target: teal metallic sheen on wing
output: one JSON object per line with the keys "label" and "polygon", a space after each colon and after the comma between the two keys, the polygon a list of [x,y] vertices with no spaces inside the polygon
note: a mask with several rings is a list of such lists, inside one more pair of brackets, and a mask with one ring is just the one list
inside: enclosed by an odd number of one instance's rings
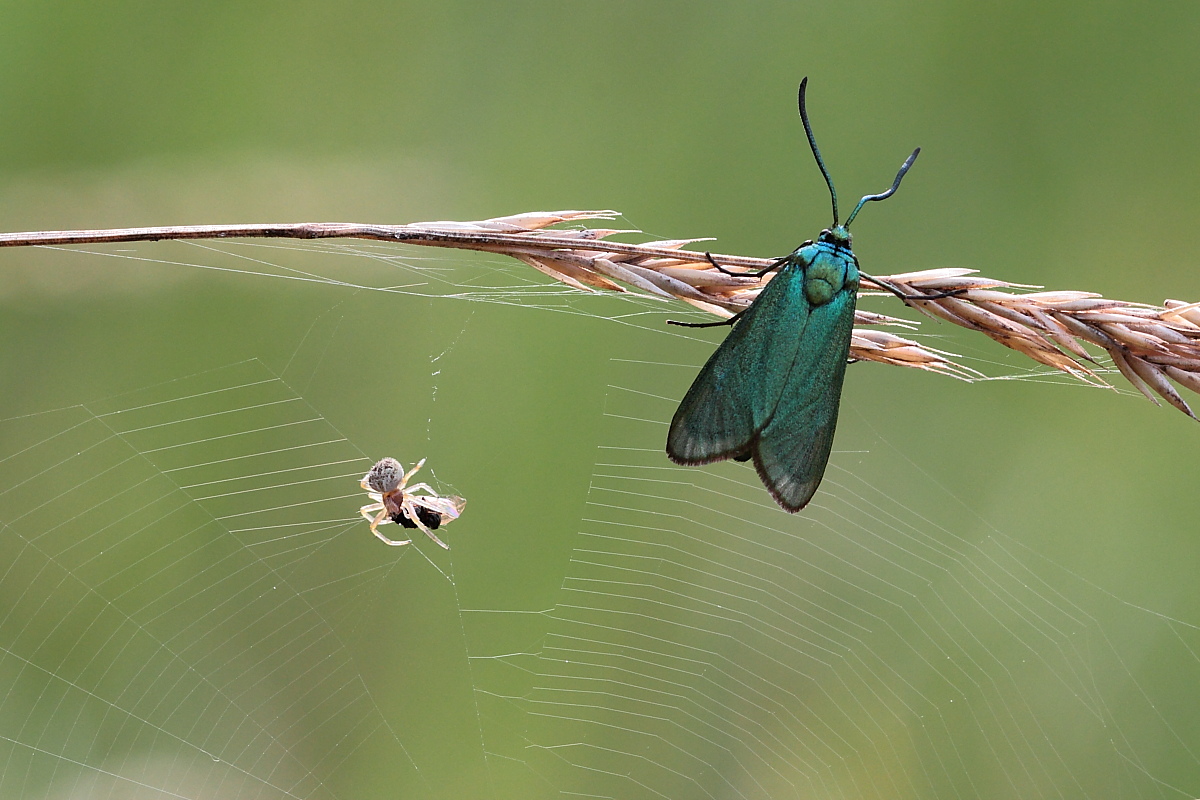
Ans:
{"label": "teal metallic sheen on wing", "polygon": [[[844,223],[839,224],[837,194],[815,141],[805,104],[806,78],[799,85],[798,107],[810,148],[829,189],[834,223],[817,238],[753,275],[760,276],[773,269],[779,270],[749,307],[725,323],[670,323],[693,327],[733,324],[733,330],[707,361],[676,410],[668,435],[666,454],[677,464],[700,465],[731,458],[741,461],[753,459],[758,475],[779,505],[789,512],[799,511],[811,500],[823,477],[831,451],[852,334],[860,272],[851,248],[849,227],[866,203],[892,197],[921,150],[917,148],[903,163],[889,189],[862,197]],[[888,288],[903,299],[935,299],[939,295],[912,297]],[[711,265],[725,274],[737,274],[723,267],[709,254]]]}
{"label": "teal metallic sheen on wing", "polygon": [[739,319],[731,333],[703,367],[675,413],[668,436],[667,455],[677,463],[695,465],[731,458],[753,458],[759,475],[775,499],[788,511],[800,510],[811,498],[824,472],[832,444],[853,322],[858,273],[849,248],[823,241],[796,251]]}
{"label": "teal metallic sheen on wing", "polygon": [[783,391],[775,414],[757,438],[753,458],[759,476],[777,502],[789,511],[797,511],[807,505],[821,481],[829,459],[838,415],[853,326],[856,292],[844,289],[829,303],[813,310],[799,357]]}
{"label": "teal metallic sheen on wing", "polygon": [[808,324],[809,308],[803,297],[803,268],[790,262],[770,281],[701,370],[676,411],[668,436],[667,453],[675,463],[698,465],[735,457],[746,453],[753,439],[773,417]]}

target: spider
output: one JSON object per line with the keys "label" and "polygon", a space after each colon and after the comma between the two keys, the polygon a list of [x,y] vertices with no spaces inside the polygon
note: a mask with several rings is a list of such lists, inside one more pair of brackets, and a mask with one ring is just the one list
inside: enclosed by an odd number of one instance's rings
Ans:
{"label": "spider", "polygon": [[[407,529],[418,528],[444,549],[450,549],[432,531],[458,517],[465,506],[466,500],[458,496],[440,497],[427,483],[419,483],[409,487],[408,482],[426,461],[422,459],[406,472],[398,460],[388,457],[377,462],[359,483],[374,502],[360,508],[361,515],[370,522],[371,532],[384,543],[394,546],[408,545],[413,540],[393,541],[378,530],[378,525],[387,519]],[[429,495],[415,495],[417,491],[428,491]]]}

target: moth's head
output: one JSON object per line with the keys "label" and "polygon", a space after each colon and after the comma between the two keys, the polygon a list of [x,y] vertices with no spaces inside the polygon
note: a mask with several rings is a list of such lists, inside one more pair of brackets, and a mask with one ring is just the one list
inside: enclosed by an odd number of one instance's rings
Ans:
{"label": "moth's head", "polygon": [[822,230],[819,236],[819,241],[823,243],[828,243],[849,248],[851,245],[851,235],[847,228],[843,225],[836,225],[830,229],[826,229]]}

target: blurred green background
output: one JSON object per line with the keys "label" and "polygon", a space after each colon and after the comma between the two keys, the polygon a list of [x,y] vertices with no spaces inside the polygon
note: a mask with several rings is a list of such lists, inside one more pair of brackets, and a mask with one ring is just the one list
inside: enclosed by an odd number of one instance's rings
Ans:
{"label": "blurred green background", "polygon": [[[486,636],[538,646],[538,625],[492,614],[479,632],[473,610],[539,611],[559,604],[606,446],[613,384],[679,398],[690,380],[687,369],[632,375],[614,358],[699,365],[712,346],[662,334],[660,318],[635,328],[604,321],[622,301],[595,300],[596,318],[486,303],[387,294],[54,250],[0,252],[0,444],[6,492],[0,518],[11,565],[0,585],[7,612],[0,737],[8,746],[3,796],[228,796],[234,783],[167,776],[153,759],[187,759],[219,740],[253,796],[554,797],[574,779],[521,768],[522,741],[538,743],[537,720],[514,723],[523,733],[492,732],[483,693],[494,691],[466,656],[489,651]],[[1200,58],[1200,7],[1190,2],[1092,3],[292,3],[9,2],[0,7],[0,224],[8,231],[224,222],[473,220],[538,209],[611,208],[654,237],[717,237],[717,251],[769,257],[789,251],[828,223],[828,200],[794,112],[795,84],[808,74],[815,131],[844,202],[883,188],[914,145],[923,155],[894,200],[868,208],[856,224],[855,252],[870,273],[965,265],[993,277],[1144,302],[1200,299]],[[294,783],[202,723],[177,730],[139,702],[137,673],[68,682],[160,735],[70,737],[88,716],[63,703],[17,702],[29,674],[67,675],[67,663],[122,663],[99,643],[58,643],[52,632],[73,610],[40,562],[23,562],[44,531],[91,531],[85,510],[126,485],[100,482],[76,494],[83,473],[51,469],[85,446],[44,414],[101,399],[248,360],[257,359],[357,449],[340,514],[358,508],[356,480],[372,457],[427,458],[442,486],[468,497],[468,510],[447,534],[451,552],[383,549],[360,524],[331,528],[319,556],[331,576],[388,567],[324,617],[369,704],[346,755],[300,712],[272,746],[305,741]],[[849,371],[834,468],[854,471],[930,529],[985,547],[994,535],[1072,584],[1041,589],[1111,651],[1095,668],[1129,671],[1097,694],[1109,731],[1048,734],[1063,774],[963,747],[950,767],[931,751],[855,770],[927,775],[902,787],[836,776],[796,796],[1073,796],[1091,764],[1115,761],[1111,739],[1133,744],[1118,796],[1194,796],[1200,789],[1197,659],[1158,652],[1200,625],[1194,422],[1132,396],[1034,380],[969,384],[902,370],[863,364]],[[1028,366],[998,347],[926,321],[924,328],[992,374],[1019,375]],[[148,589],[151,573],[120,567],[81,580],[80,603]],[[602,782],[630,767],[619,759],[597,765],[597,796],[654,796],[655,786]],[[1047,667],[1014,704],[1053,703],[1068,667]],[[136,246],[138,258],[217,264],[220,256],[168,244]],[[673,796],[765,796],[761,785],[700,782]],[[27,463],[12,455],[58,435],[65,454]],[[454,275],[477,257],[406,252]],[[339,276],[336,257],[279,251],[273,262],[321,260],[321,274]],[[290,591],[297,601],[326,586],[310,563]],[[253,689],[220,691],[249,720],[259,713]],[[319,664],[328,651],[284,646],[278,653]],[[282,686],[296,695],[322,694],[298,672]],[[806,536],[801,518],[769,517],[776,530]],[[628,409],[629,415],[668,420],[670,404]],[[969,739],[980,723],[964,720],[945,740]],[[826,491],[852,505],[855,493],[837,481]],[[164,522],[152,534],[165,542],[182,534]],[[1004,661],[1002,637],[979,646]],[[1026,722],[1009,733],[1036,746]],[[231,659],[252,643],[225,641]],[[187,391],[225,386],[220,375]]]}

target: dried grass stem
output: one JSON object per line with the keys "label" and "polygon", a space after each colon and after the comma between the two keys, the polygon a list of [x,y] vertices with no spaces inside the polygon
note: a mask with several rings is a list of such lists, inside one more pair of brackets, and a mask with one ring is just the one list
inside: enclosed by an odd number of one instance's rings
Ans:
{"label": "dried grass stem", "polygon": [[[707,313],[728,317],[749,305],[772,275],[759,278],[727,275],[714,268],[704,252],[683,249],[704,239],[659,241],[640,244],[609,241],[610,236],[637,231],[586,228],[545,230],[548,226],[585,220],[613,220],[620,215],[612,211],[532,212],[475,222],[441,222],[388,225],[324,223],[183,226],[0,234],[0,247],[240,237],[309,239],[354,238],[483,251],[511,256],[550,277],[582,291],[640,292],[657,299],[680,299]],[[927,315],[981,333],[1039,363],[1094,384],[1107,385],[1089,365],[1097,362],[1085,344],[1105,350],[1124,377],[1154,403],[1160,398],[1196,418],[1171,382],[1200,393],[1200,304],[1168,300],[1161,306],[1107,299],[1090,292],[1053,291],[976,276],[972,270],[950,268],[879,277],[879,281],[913,296],[959,290],[954,296],[904,302]],[[969,380],[981,374],[956,361],[955,357],[877,327],[914,325],[910,321],[859,310],[851,346],[851,358],[927,370]],[[772,260],[714,253],[713,258],[722,266],[751,272],[765,268]],[[862,289],[868,292],[885,289],[864,278]]]}

